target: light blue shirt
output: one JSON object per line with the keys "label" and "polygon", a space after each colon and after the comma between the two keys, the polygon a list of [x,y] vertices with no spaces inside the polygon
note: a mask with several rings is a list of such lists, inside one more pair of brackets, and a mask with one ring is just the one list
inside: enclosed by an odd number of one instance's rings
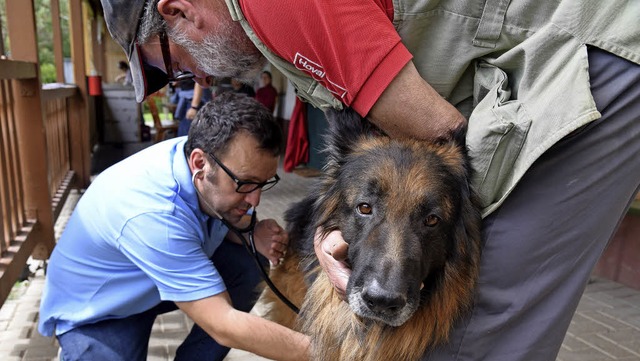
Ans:
{"label": "light blue shirt", "polygon": [[112,318],[122,318],[148,310],[163,300],[178,301],[193,301],[224,292],[226,287],[210,258],[227,233],[227,229],[219,220],[211,218],[200,210],[183,148],[187,137],[183,137],[162,142],[146,149],[116,164],[99,175],[81,198],[50,258],[40,313],[39,332],[45,335],[61,334],[81,325]]}

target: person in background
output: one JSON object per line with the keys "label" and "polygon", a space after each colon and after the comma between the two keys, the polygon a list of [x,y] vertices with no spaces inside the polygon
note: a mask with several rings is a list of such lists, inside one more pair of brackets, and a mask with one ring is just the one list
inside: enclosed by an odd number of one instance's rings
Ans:
{"label": "person in background", "polygon": [[129,66],[126,61],[119,61],[118,64],[118,68],[122,73],[117,76],[116,75],[115,82],[116,82],[126,86],[131,86],[133,82],[132,77],[132,75]]}
{"label": "person in background", "polygon": [[[152,79],[160,85],[180,71],[207,85],[213,77],[255,78],[268,61],[288,78],[300,98],[319,109],[351,107],[391,137],[440,142],[466,130],[466,145],[474,171],[472,185],[480,195],[483,218],[483,247],[479,280],[472,309],[452,330],[449,342],[423,356],[427,360],[480,360],[503,361],[554,360],[592,270],[640,187],[640,26],[640,0],[564,0],[548,1],[526,0],[364,0],[331,2],[288,0],[102,0],[107,27],[128,55],[136,79]],[[348,263],[341,257],[349,247],[337,229],[325,238],[317,237],[315,245],[318,259],[339,293],[350,286]],[[139,102],[154,89],[138,81],[136,91]],[[158,46],[164,37],[168,46]]]}
{"label": "person in background", "polygon": [[256,94],[252,86],[242,82],[238,79],[232,78],[231,80],[231,84],[234,92],[244,94],[250,97],[255,97]]}
{"label": "person in background", "polygon": [[187,135],[195,112],[207,101],[211,100],[211,92],[208,87],[204,87],[194,82],[193,79],[187,79],[175,83],[175,93],[174,97],[176,105],[173,117],[179,124],[177,136],[182,136]]}
{"label": "person in background", "polygon": [[204,87],[196,83],[193,90],[193,97],[191,98],[190,107],[186,111],[184,118],[180,120],[180,123],[178,131],[178,136],[186,135],[187,134],[192,121],[194,119],[197,112],[204,104],[212,99],[212,93],[210,87]]}
{"label": "person in background", "polygon": [[256,99],[266,107],[273,113],[275,109],[277,102],[278,93],[276,89],[272,84],[272,74],[268,71],[263,71],[260,77],[261,81],[261,85],[256,92]]}
{"label": "person in background", "polygon": [[[173,138],[156,144],[116,164],[100,174],[82,196],[50,258],[39,316],[39,332],[46,336],[57,336],[63,360],[145,361],[152,326],[157,315],[179,308],[196,323],[176,352],[177,361],[223,360],[230,347],[247,350],[273,359],[298,361],[308,359],[308,337],[249,313],[257,298],[256,286],[261,279],[253,258],[229,227],[245,228],[247,215],[258,206],[262,192],[276,185],[279,179],[276,172],[282,148],[282,135],[271,114],[254,99],[228,92],[208,103],[198,112],[187,137]],[[288,238],[286,232],[272,218],[257,221],[253,230],[257,250],[272,263],[277,263],[286,249]]]}

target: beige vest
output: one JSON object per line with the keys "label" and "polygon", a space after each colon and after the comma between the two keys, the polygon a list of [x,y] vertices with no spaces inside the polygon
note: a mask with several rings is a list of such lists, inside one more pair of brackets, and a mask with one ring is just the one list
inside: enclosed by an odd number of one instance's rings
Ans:
{"label": "beige vest", "polygon": [[[587,45],[595,46],[636,63],[640,63],[640,0],[394,0],[394,25],[410,52],[421,76],[469,119],[467,143],[475,172],[473,184],[481,196],[484,216],[488,215],[502,203],[535,160],[553,145],[573,131],[600,117],[590,92],[587,53]],[[341,109],[343,104],[319,83],[274,54],[261,43],[243,16],[236,0],[226,0],[234,20],[240,21],[247,34],[273,65],[285,74],[297,89],[299,97],[322,109],[330,107]]]}

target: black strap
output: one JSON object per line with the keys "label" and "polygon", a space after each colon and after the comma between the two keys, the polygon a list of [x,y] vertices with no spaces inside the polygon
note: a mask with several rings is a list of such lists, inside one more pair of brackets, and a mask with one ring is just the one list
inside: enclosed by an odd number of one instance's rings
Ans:
{"label": "black strap", "polygon": [[[257,267],[261,272],[262,277],[274,294],[295,313],[299,315],[299,308],[294,305],[291,301],[282,294],[269,277],[260,260],[255,244],[253,234],[253,227],[255,226],[256,212],[254,209],[250,226],[250,230],[247,230],[248,227],[242,230],[232,226],[223,219],[220,220],[226,225],[228,229],[234,232],[240,239],[248,252],[252,255]],[[249,232],[249,242],[244,235],[243,232]]]}

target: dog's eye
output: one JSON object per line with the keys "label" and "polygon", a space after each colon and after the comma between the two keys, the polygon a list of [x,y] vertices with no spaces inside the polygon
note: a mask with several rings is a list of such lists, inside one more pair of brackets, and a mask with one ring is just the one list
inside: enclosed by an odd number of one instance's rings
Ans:
{"label": "dog's eye", "polygon": [[362,203],[358,205],[357,208],[358,213],[365,215],[370,215],[372,212],[372,208],[369,204],[365,203]]}
{"label": "dog's eye", "polygon": [[426,218],[425,223],[425,225],[431,227],[432,227],[438,224],[440,220],[440,219],[438,216],[431,214]]}

